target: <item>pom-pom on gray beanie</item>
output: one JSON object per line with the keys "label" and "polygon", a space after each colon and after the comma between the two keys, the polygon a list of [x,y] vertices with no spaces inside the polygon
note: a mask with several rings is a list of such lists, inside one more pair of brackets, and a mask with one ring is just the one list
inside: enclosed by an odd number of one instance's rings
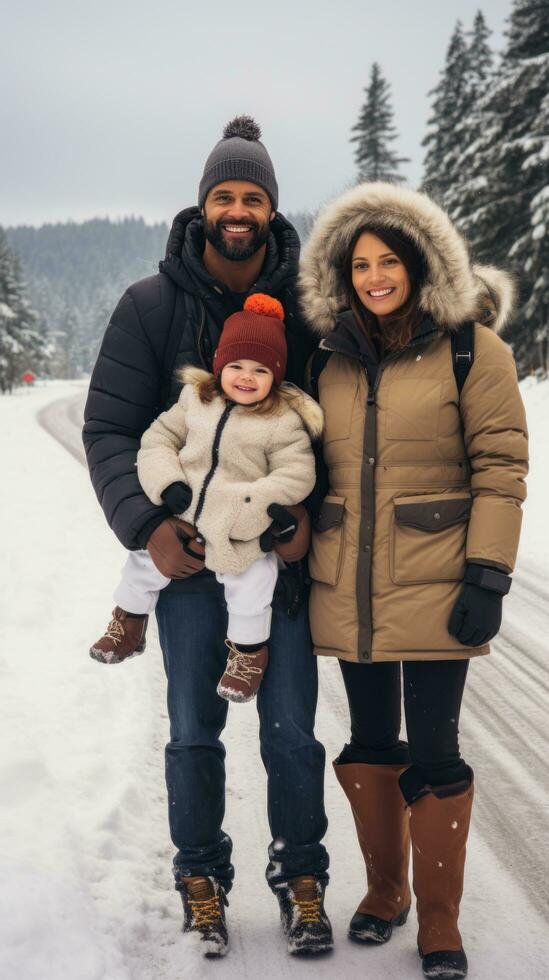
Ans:
{"label": "pom-pom on gray beanie", "polygon": [[261,130],[257,123],[249,116],[237,116],[225,126],[222,139],[217,143],[207,159],[199,186],[198,205],[202,208],[208,192],[219,183],[229,180],[238,180],[249,181],[256,184],[265,190],[271,199],[273,210],[278,210],[278,187],[272,162],[264,145],[260,142]]}

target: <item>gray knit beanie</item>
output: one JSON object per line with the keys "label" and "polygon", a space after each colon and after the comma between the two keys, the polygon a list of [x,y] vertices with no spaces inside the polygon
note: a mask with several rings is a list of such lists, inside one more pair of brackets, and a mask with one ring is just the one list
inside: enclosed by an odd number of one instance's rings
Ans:
{"label": "gray knit beanie", "polygon": [[225,126],[222,139],[217,143],[207,159],[199,187],[198,206],[202,208],[208,192],[216,185],[227,180],[243,180],[252,182],[263,188],[269,196],[274,210],[278,208],[278,187],[272,162],[266,149],[260,141],[261,129],[250,116],[237,116]]}

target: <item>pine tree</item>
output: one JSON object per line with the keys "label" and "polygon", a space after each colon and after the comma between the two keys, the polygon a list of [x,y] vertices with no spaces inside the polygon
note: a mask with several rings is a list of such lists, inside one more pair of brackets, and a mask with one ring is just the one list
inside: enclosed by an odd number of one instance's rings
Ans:
{"label": "pine tree", "polygon": [[474,125],[471,116],[475,112],[475,108],[488,89],[494,70],[494,56],[489,40],[492,33],[487,24],[483,13],[479,9],[475,17],[472,30],[466,33],[466,37],[470,39],[467,50],[463,78],[463,85],[460,103],[461,117],[456,127],[457,146],[463,146],[463,140],[466,135],[474,131]]}
{"label": "pine tree", "polygon": [[473,247],[473,253],[478,260],[507,266],[516,271],[521,287],[521,308],[508,333],[522,374],[537,364],[538,344],[546,335],[549,312],[549,269],[547,240],[549,229],[549,5],[538,0],[514,0],[506,32],[507,44],[500,65],[485,94],[477,103],[478,130],[476,139],[463,151],[459,163],[465,178],[460,192],[454,195],[450,210]]}
{"label": "pine tree", "polygon": [[541,368],[547,369],[547,342],[549,331],[549,4],[531,0],[516,0],[510,19],[507,58],[519,89],[516,95],[524,94],[528,128],[518,127],[511,136],[510,149],[520,164],[520,174],[523,180],[523,201],[517,201],[517,208],[528,204],[528,220],[522,234],[518,235],[509,252],[518,275],[524,270],[527,290],[523,309],[524,323],[518,318],[511,335],[518,356],[526,368],[536,365],[538,349],[541,353]]}
{"label": "pine tree", "polygon": [[399,172],[400,164],[409,162],[408,158],[399,157],[391,148],[391,144],[397,139],[397,132],[393,122],[390,85],[383,77],[378,63],[374,62],[372,66],[369,86],[365,89],[366,100],[361,110],[358,121],[351,129],[356,134],[350,141],[357,144],[355,152],[355,159],[358,169],[357,182],[368,180],[381,180],[399,182],[404,179]]}
{"label": "pine tree", "polygon": [[[536,361],[544,376],[549,372],[549,184],[546,184],[534,197],[530,203],[531,221],[529,232],[524,242],[517,243],[519,247],[525,246],[530,253],[526,263],[527,271],[531,286],[531,291],[524,308],[525,320],[530,329],[530,334],[537,345],[538,355],[536,360],[535,351],[530,347],[528,336],[526,340],[527,366],[534,366]],[[544,110],[545,118],[549,123],[549,95],[544,101]],[[546,152],[544,163],[547,169],[549,154]],[[533,160],[530,165],[535,166]]]}
{"label": "pine tree", "polygon": [[20,383],[21,374],[27,369],[37,371],[50,354],[48,342],[37,328],[37,318],[26,297],[19,261],[8,245],[4,231],[0,227],[0,389],[2,393],[11,392],[16,385]]}
{"label": "pine tree", "polygon": [[477,176],[473,174],[473,161],[479,136],[484,127],[484,119],[481,104],[489,90],[494,72],[494,57],[489,42],[491,32],[481,11],[477,11],[472,31],[467,33],[470,38],[463,81],[462,104],[462,112],[461,117],[455,128],[455,139],[453,147],[448,156],[448,181],[446,189],[441,198],[441,203],[448,212],[454,221],[458,222],[464,216],[475,211],[487,183],[487,175],[482,173]]}
{"label": "pine tree", "polygon": [[456,135],[456,129],[464,117],[469,69],[469,52],[461,23],[458,19],[448,47],[444,66],[439,83],[429,94],[433,96],[432,107],[432,114],[428,122],[428,132],[422,143],[427,149],[424,166],[423,188],[432,196],[442,202],[446,193],[452,182],[452,171],[459,144]]}

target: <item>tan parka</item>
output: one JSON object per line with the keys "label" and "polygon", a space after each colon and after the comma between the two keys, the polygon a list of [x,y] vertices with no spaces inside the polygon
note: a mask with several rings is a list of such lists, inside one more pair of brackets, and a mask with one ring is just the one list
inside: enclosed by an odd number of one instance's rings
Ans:
{"label": "tan parka", "polygon": [[[466,658],[489,652],[489,647],[466,648],[447,632],[448,619],[462,584],[466,560],[513,570],[519,538],[527,468],[527,429],[511,350],[497,335],[511,310],[513,287],[506,275],[491,267],[471,267],[466,245],[444,212],[423,194],[383,183],[361,184],[328,206],[316,222],[303,259],[301,277],[302,304],[308,320],[323,338],[320,346],[332,352],[318,379],[319,398],[325,417],[323,448],[331,489],[321,508],[310,556],[312,633],[316,653],[361,662]],[[361,355],[361,331],[350,312],[341,314],[349,305],[342,269],[354,234],[362,227],[399,229],[415,242],[425,259],[427,274],[419,295],[425,318],[408,348],[382,360],[370,385]],[[460,397],[453,370],[451,331],[474,319],[474,360]],[[491,319],[490,328],[477,321]]]}

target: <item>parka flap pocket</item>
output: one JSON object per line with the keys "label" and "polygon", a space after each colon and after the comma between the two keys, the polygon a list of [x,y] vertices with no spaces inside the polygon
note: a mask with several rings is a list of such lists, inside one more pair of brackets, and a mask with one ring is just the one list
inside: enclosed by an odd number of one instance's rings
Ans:
{"label": "parka flap pocket", "polygon": [[337,584],[341,571],[344,549],[344,519],[346,498],[330,495],[325,497],[313,529],[311,548],[309,555],[309,572],[312,580],[333,586]]}
{"label": "parka flap pocket", "polygon": [[316,531],[321,533],[326,531],[341,524],[344,516],[345,498],[333,496],[327,496],[324,499],[319,513],[314,525]]}
{"label": "parka flap pocket", "polygon": [[395,502],[395,521],[397,525],[410,527],[427,532],[436,532],[469,520],[472,502],[469,496],[464,497],[432,500],[428,501],[418,501],[417,498],[408,502]]}
{"label": "parka flap pocket", "polygon": [[398,497],[394,499],[394,517],[391,529],[390,558],[390,578],[396,585],[406,585],[461,581],[465,571],[466,538],[472,503],[471,494],[466,490],[449,493],[440,493]]}

